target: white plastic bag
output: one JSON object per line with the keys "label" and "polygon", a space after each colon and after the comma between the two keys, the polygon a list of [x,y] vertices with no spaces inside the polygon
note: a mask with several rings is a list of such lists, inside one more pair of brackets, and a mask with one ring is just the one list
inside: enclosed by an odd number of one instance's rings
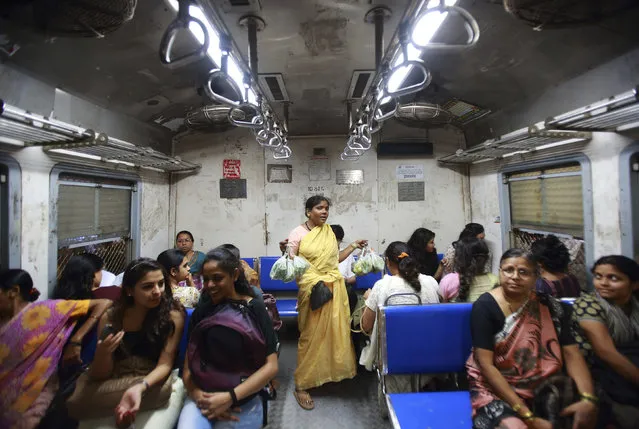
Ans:
{"label": "white plastic bag", "polygon": [[371,249],[370,254],[369,252],[369,257],[371,261],[372,268],[372,272],[381,272],[384,270],[385,266],[385,262],[383,258],[377,254]]}
{"label": "white plastic bag", "polygon": [[369,256],[369,250],[366,246],[359,256],[357,261],[353,265],[352,269],[353,273],[357,276],[363,276],[371,272],[372,268],[372,262]]}
{"label": "white plastic bag", "polygon": [[295,272],[294,261],[286,254],[281,257],[274,263],[272,268],[270,272],[270,278],[274,280],[280,280],[286,282],[290,282],[295,280]]}

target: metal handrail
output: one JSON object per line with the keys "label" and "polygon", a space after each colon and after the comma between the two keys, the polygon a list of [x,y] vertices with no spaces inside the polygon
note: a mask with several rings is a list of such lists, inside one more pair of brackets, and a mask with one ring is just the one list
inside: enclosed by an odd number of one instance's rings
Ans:
{"label": "metal handrail", "polygon": [[451,50],[466,49],[472,47],[478,42],[480,35],[479,25],[475,19],[469,12],[462,8],[457,6],[446,6],[443,0],[441,0],[440,5],[436,7],[429,9],[417,18],[415,22],[416,24],[425,16],[436,12],[441,13],[449,13],[459,15],[464,21],[464,26],[469,36],[465,44],[458,44],[436,43],[430,42],[423,45],[418,44],[413,39],[412,43],[416,46],[422,49],[433,50]]}
{"label": "metal handrail", "polygon": [[[161,62],[170,67],[180,67],[200,59],[206,56],[208,50],[210,38],[206,26],[199,20],[189,15],[189,8],[192,3],[192,0],[178,0],[179,7],[177,17],[169,25],[163,35],[160,44],[159,53]],[[177,36],[178,32],[185,29],[189,32],[189,27],[190,23],[194,23],[201,29],[205,39],[198,49],[173,59],[171,57],[172,49]]]}

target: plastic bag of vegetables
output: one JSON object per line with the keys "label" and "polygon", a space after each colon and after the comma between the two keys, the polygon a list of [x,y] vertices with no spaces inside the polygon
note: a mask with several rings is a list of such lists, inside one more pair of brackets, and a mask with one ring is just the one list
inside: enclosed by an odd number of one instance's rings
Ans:
{"label": "plastic bag of vegetables", "polygon": [[371,249],[370,253],[368,255],[371,261],[372,268],[372,272],[381,272],[384,270],[385,266],[385,262],[383,258],[377,254]]}
{"label": "plastic bag of vegetables", "polygon": [[362,276],[367,274],[371,272],[373,268],[373,262],[369,255],[369,250],[366,246],[358,258],[358,260],[353,264],[352,269],[353,273],[357,276]]}
{"label": "plastic bag of vegetables", "polygon": [[294,271],[295,277],[299,277],[303,275],[310,266],[310,263],[304,259],[305,258],[298,256],[294,256],[293,261]]}
{"label": "plastic bag of vegetables", "polygon": [[286,282],[291,282],[295,280],[295,273],[294,260],[289,257],[288,254],[285,254],[276,261],[273,265],[270,272],[270,278],[274,280],[280,280]]}

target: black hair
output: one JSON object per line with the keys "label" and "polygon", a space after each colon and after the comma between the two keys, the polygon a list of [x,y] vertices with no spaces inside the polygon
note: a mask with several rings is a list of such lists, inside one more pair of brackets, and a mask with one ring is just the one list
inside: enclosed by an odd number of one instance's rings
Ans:
{"label": "black hair", "polygon": [[184,230],[179,232],[176,234],[176,242],[178,238],[178,237],[183,234],[188,235],[191,241],[194,242],[194,238],[191,232],[187,231],[188,230]]}
{"label": "black hair", "polygon": [[[419,277],[420,273],[418,269],[417,260],[410,255],[410,250],[407,244],[399,241],[396,241],[389,244],[384,254],[390,262],[397,264],[398,266],[400,276],[417,292],[421,292],[421,284],[419,281]],[[400,258],[400,257],[403,253],[407,255]]]}
{"label": "black hair", "polygon": [[531,252],[536,262],[540,264],[542,268],[551,273],[566,273],[571,260],[569,251],[565,245],[554,235],[549,235],[533,242],[531,246]]}
{"label": "black hair", "polygon": [[125,309],[135,306],[134,298],[130,295],[139,281],[151,271],[161,271],[164,278],[164,293],[158,306],[148,311],[143,322],[141,330],[155,349],[162,349],[168,338],[172,335],[176,328],[170,314],[173,309],[184,311],[182,307],[178,302],[173,300],[171,285],[169,275],[157,261],[149,258],[139,258],[129,263],[125,269],[121,287],[121,295],[115,306],[113,318],[114,328],[118,331],[122,329]]}
{"label": "black hair", "polygon": [[522,258],[526,259],[533,269],[534,274],[538,276],[539,272],[538,267],[534,259],[533,255],[529,252],[519,248],[511,248],[504,253],[500,259],[500,267],[505,260],[512,258]]}
{"label": "black hair", "polygon": [[436,249],[432,252],[427,252],[426,247],[429,242],[435,238],[435,233],[425,228],[417,228],[406,243],[410,250],[410,255],[417,260],[418,268],[421,273],[432,276],[436,273],[439,265],[439,261]]}
{"label": "black hair", "polygon": [[619,255],[610,255],[599,258],[594,264],[592,269],[593,275],[595,269],[600,265],[611,265],[621,272],[629,278],[630,282],[634,282],[639,281],[639,264],[632,259],[625,256]]}
{"label": "black hair", "polygon": [[206,255],[205,264],[212,261],[216,262],[221,269],[229,275],[234,276],[236,269],[239,274],[237,279],[234,283],[234,290],[240,295],[255,297],[255,294],[249,284],[245,276],[244,271],[239,258],[229,250],[221,247],[219,247],[209,251]]}
{"label": "black hair", "polygon": [[240,259],[240,252],[239,248],[232,244],[226,243],[219,246],[218,247],[218,248],[222,248],[227,250],[231,252],[236,258]]}
{"label": "black hair", "polygon": [[330,208],[331,203],[329,199],[328,198],[321,195],[314,195],[307,199],[306,203],[305,204],[305,213],[306,215],[316,206],[325,201],[328,205]]}
{"label": "black hair", "polygon": [[74,255],[69,260],[63,270],[56,286],[53,291],[52,299],[79,300],[91,299],[94,279],[96,271],[94,263],[88,258],[83,255],[78,256]]}
{"label": "black hair", "polygon": [[342,241],[345,235],[344,229],[343,229],[341,225],[335,224],[337,225],[330,225],[336,238],[338,242]]}
{"label": "black hair", "polygon": [[166,272],[170,275],[173,268],[179,268],[183,261],[185,256],[183,252],[178,249],[168,249],[159,254],[157,258],[157,262],[163,267]]}
{"label": "black hair", "polygon": [[94,268],[94,272],[96,272],[101,271],[104,267],[104,260],[99,255],[91,253],[85,253],[81,255],[79,255],[85,258],[91,263],[93,264]]}
{"label": "black hair", "polygon": [[485,233],[483,225],[476,223],[468,223],[464,228],[460,234],[458,240],[461,240],[465,238],[476,237],[480,234]]}
{"label": "black hair", "polygon": [[20,269],[5,269],[0,272],[0,290],[7,291],[17,285],[19,288],[20,295],[23,301],[30,302],[36,301],[40,295],[40,292],[34,288],[32,279],[30,275],[27,271]]}
{"label": "black hair", "polygon": [[453,265],[453,269],[459,276],[460,285],[458,294],[457,301],[462,302],[467,301],[470,290],[470,287],[475,276],[485,273],[485,267],[489,254],[489,250],[487,245],[484,240],[473,237],[463,239],[458,242],[455,252],[455,257]]}

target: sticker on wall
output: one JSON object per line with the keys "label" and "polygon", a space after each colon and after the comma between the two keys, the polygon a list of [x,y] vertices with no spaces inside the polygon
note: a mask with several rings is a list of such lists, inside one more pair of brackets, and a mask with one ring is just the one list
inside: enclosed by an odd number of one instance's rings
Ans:
{"label": "sticker on wall", "polygon": [[220,179],[220,198],[225,199],[247,199],[247,184],[246,179]]}
{"label": "sticker on wall", "polygon": [[396,168],[396,178],[399,180],[404,180],[409,179],[416,180],[414,179],[420,180],[424,179],[424,164],[413,164],[411,165],[398,165]]}
{"label": "sticker on wall", "polygon": [[330,160],[326,158],[327,159],[312,159],[309,164],[309,180],[313,181],[331,180],[331,175]]}
{"label": "sticker on wall", "polygon": [[425,182],[398,182],[398,201],[425,201]]}
{"label": "sticker on wall", "polygon": [[270,183],[292,183],[292,165],[272,164],[267,164],[267,181]]}
{"label": "sticker on wall", "polygon": [[241,160],[225,159],[223,162],[223,179],[240,179],[241,175]]}
{"label": "sticker on wall", "polygon": [[336,170],[336,184],[341,185],[349,185],[364,184],[364,170]]}

